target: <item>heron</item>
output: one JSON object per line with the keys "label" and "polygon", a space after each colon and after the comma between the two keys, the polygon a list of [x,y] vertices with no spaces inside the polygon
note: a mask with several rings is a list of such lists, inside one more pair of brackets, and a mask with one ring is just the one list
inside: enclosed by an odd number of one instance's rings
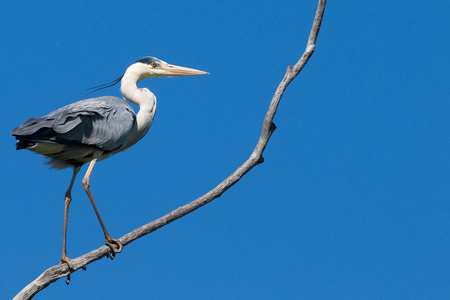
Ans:
{"label": "heron", "polygon": [[[89,163],[88,168],[82,180],[82,184],[92,205],[105,236],[105,243],[111,250],[111,258],[122,251],[123,246],[119,240],[111,237],[102,219],[90,189],[90,177],[97,162],[123,151],[132,146],[145,136],[153,121],[156,110],[156,96],[147,88],[138,88],[137,84],[141,79],[161,77],[172,77],[184,75],[204,75],[209,73],[203,71],[169,64],[159,59],[148,56],[140,59],[126,69],[122,76],[110,83],[94,87],[95,91],[112,86],[121,82],[120,92],[125,100],[111,96],[104,96],[82,100],[65,106],[39,118],[30,118],[11,132],[16,139],[16,150],[26,149],[45,156],[49,165],[56,169],[73,168],[73,174],[68,188],[65,195],[62,254],[60,264],[66,263],[70,269],[74,269],[70,259],[67,254],[66,242],[69,206],[72,199],[71,193],[74,182],[78,173],[83,165]],[[139,106],[137,115],[126,100]]]}

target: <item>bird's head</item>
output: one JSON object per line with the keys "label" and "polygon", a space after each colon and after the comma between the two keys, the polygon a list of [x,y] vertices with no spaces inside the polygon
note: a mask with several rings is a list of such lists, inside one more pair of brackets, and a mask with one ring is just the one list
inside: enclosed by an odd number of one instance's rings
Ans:
{"label": "bird's head", "polygon": [[161,77],[172,77],[186,75],[186,76],[199,75],[205,75],[209,73],[202,71],[190,68],[183,67],[169,64],[166,62],[159,59],[152,57],[148,56],[140,59],[134,64],[130,66],[135,72],[139,73],[139,79]]}
{"label": "bird's head", "polygon": [[89,94],[105,88],[111,87],[118,83],[122,81],[132,82],[136,83],[141,80],[146,78],[167,77],[172,77],[185,75],[186,76],[201,75],[205,75],[210,73],[194,69],[169,64],[159,59],[152,57],[148,56],[140,59],[130,66],[126,71],[124,75],[109,83],[104,84],[90,88],[85,90],[92,90]]}

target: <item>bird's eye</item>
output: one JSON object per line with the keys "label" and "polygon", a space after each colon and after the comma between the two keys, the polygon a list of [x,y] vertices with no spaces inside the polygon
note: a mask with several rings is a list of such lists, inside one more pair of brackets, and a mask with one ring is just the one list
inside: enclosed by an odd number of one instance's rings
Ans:
{"label": "bird's eye", "polygon": [[157,65],[156,62],[152,62],[151,65],[154,69]]}

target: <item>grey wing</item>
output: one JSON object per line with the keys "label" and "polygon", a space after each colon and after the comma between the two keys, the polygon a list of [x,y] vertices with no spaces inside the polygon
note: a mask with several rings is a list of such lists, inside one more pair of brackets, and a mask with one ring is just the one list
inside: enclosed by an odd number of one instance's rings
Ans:
{"label": "grey wing", "polygon": [[12,134],[19,140],[25,140],[35,142],[45,142],[76,146],[95,146],[103,150],[110,151],[118,149],[124,145],[136,125],[136,117],[134,112],[127,102],[119,98],[106,96],[79,101],[59,109],[41,118],[35,118],[26,120],[22,125],[13,130]]}

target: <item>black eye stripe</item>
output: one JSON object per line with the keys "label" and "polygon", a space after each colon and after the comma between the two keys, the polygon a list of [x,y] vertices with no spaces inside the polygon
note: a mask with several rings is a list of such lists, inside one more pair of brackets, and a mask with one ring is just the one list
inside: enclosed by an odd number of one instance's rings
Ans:
{"label": "black eye stripe", "polygon": [[140,62],[148,65],[153,66],[153,62],[154,64],[155,62],[157,67],[161,62],[162,61],[156,58],[152,57],[147,56],[149,57],[144,57],[138,60],[137,62]]}

